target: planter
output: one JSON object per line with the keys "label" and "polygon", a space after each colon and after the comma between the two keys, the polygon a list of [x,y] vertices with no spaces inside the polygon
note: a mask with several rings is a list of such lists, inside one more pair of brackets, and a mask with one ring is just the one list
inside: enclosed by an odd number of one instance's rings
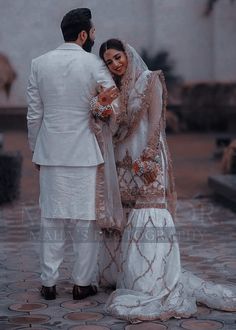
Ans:
{"label": "planter", "polygon": [[6,152],[0,151],[0,204],[12,201],[19,197],[20,189],[20,183],[22,163],[22,157],[20,152]]}

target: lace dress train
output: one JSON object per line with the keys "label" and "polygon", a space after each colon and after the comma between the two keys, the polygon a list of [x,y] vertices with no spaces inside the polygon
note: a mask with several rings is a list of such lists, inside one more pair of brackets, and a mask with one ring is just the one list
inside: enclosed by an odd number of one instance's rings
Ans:
{"label": "lace dress train", "polygon": [[[228,311],[236,311],[236,288],[217,284],[202,279],[181,267],[178,243],[176,239],[173,221],[171,215],[167,210],[155,209],[132,210],[123,235],[121,246],[120,272],[117,273],[117,289],[110,295],[106,304],[106,311],[116,317],[128,320],[132,322],[158,319],[163,320],[167,320],[172,317],[179,318],[187,318],[197,312],[197,302],[204,304],[212,308]],[[115,278],[113,269],[113,280]],[[154,225],[158,222],[158,226]]]}

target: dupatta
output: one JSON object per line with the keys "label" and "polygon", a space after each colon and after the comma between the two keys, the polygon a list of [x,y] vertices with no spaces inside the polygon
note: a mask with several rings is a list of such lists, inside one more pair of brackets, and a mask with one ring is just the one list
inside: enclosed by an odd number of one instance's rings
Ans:
{"label": "dupatta", "polygon": [[[128,66],[125,74],[122,78],[120,96],[120,106],[117,118],[117,130],[113,138],[113,142],[118,145],[124,142],[134,134],[144,115],[148,112],[149,124],[149,130],[147,140],[147,145],[143,152],[150,153],[154,153],[154,157],[160,157],[161,151],[164,155],[166,165],[165,174],[167,185],[165,193],[165,201],[166,207],[175,219],[177,194],[175,189],[172,162],[167,143],[165,130],[166,125],[167,90],[163,73],[161,70],[155,71],[149,71],[146,65],[133,47],[123,42],[128,61]],[[142,206],[145,208],[145,204]]]}

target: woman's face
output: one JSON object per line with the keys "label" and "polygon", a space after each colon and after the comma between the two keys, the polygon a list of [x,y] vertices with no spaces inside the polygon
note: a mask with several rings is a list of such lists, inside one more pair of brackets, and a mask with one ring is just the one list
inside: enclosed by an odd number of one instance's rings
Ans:
{"label": "woman's face", "polygon": [[125,74],[127,67],[128,64],[127,57],[125,53],[125,52],[113,49],[110,49],[106,50],[103,57],[104,57],[104,60],[108,68],[111,73],[118,76],[122,76]]}

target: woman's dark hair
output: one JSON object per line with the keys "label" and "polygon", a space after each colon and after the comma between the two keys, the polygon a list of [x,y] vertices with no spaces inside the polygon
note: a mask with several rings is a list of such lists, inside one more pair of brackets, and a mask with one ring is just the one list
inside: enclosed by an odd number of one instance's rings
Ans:
{"label": "woman's dark hair", "polygon": [[74,41],[78,38],[78,34],[82,31],[85,30],[88,34],[90,30],[92,26],[92,25],[91,21],[92,17],[90,9],[86,8],[79,8],[69,11],[63,18],[61,24],[61,28],[62,32],[65,42],[70,42]]}
{"label": "woman's dark hair", "polygon": [[110,49],[114,49],[116,50],[125,52],[125,49],[123,43],[118,39],[109,39],[100,46],[99,54],[100,58],[104,61],[104,54],[106,50]]}
{"label": "woman's dark hair", "polygon": [[[118,39],[109,39],[100,46],[99,55],[101,59],[105,62],[104,57],[104,53],[109,49],[114,49],[116,50],[125,52],[125,49],[123,43]],[[114,80],[118,88],[122,87],[121,86],[121,77],[116,75],[113,75]]]}

